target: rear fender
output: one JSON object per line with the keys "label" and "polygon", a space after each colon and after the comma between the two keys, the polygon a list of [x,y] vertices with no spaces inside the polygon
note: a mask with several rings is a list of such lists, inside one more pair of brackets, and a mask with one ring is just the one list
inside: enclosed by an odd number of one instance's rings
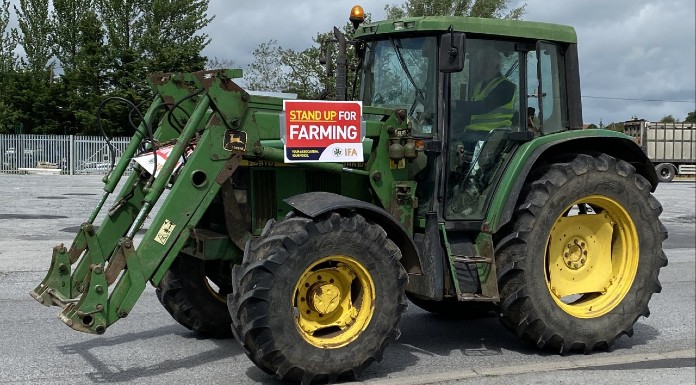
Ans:
{"label": "rear fender", "polygon": [[388,237],[400,248],[402,255],[401,263],[409,274],[422,274],[422,267],[416,247],[407,230],[387,211],[370,203],[327,192],[309,192],[290,197],[284,200],[288,204],[296,211],[310,218],[315,218],[326,213],[338,210],[354,210],[367,219],[380,225],[386,232]]}
{"label": "rear fender", "polygon": [[561,159],[569,154],[575,154],[579,153],[590,154],[605,153],[619,159],[626,161],[635,167],[638,173],[647,179],[651,185],[652,191],[656,189],[658,181],[654,167],[646,155],[636,143],[628,136],[608,130],[583,130],[566,132],[539,138],[522,146],[502,177],[493,199],[492,207],[487,216],[484,226],[485,232],[496,233],[511,220],[522,189],[530,173],[548,163]]}

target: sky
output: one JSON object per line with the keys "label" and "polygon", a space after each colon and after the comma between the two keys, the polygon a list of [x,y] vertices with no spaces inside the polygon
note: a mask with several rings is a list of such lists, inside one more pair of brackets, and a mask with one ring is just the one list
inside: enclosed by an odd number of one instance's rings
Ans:
{"label": "sky", "polygon": [[[668,114],[682,121],[688,112],[696,110],[696,5],[694,0],[513,0],[511,5],[526,4],[525,20],[571,25],[577,30],[583,100],[583,115],[585,123],[605,124],[627,120],[634,116],[656,122]],[[260,0],[254,2],[238,0],[210,0],[208,14],[216,16],[204,31],[212,40],[202,53],[210,58],[233,60],[236,66],[246,70],[253,60],[252,51],[260,44],[273,39],[282,47],[300,50],[309,47],[316,33],[328,31],[335,25],[341,27],[346,23],[351,7],[359,3],[376,21],[385,18],[384,6],[388,4],[401,4],[403,0]]]}

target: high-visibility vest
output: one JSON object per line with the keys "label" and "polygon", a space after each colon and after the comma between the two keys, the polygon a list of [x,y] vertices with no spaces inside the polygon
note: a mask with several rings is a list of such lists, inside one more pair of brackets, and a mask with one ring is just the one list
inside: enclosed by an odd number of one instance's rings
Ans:
{"label": "high-visibility vest", "polygon": [[[476,115],[472,115],[470,123],[466,128],[472,130],[489,131],[496,128],[508,127],[512,126],[512,118],[515,112],[514,106],[517,95],[517,90],[509,102],[490,111],[484,114]],[[480,101],[485,99],[491,91],[497,87],[502,82],[507,80],[505,76],[499,75],[487,84],[485,88],[481,89],[481,81],[477,84],[474,90],[472,101]]]}

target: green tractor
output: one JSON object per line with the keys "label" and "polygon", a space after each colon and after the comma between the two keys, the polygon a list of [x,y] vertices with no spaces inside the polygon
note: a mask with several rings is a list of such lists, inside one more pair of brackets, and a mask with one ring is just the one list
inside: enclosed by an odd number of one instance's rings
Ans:
{"label": "green tractor", "polygon": [[[256,366],[280,379],[305,383],[354,378],[371,362],[380,360],[387,343],[399,337],[399,321],[408,301],[430,312],[461,318],[495,310],[505,328],[536,347],[562,353],[609,348],[621,335],[632,335],[637,318],[649,315],[648,301],[659,290],[658,271],[668,263],[661,246],[668,234],[659,219],[661,204],[650,194],[658,185],[654,167],[629,136],[606,130],[583,130],[576,35],[571,27],[532,22],[454,17],[422,17],[363,24],[357,7],[351,17],[357,27],[351,42],[338,32],[337,99],[346,99],[346,46],[354,47],[360,84],[357,101],[307,102],[301,108],[287,100],[247,92],[234,81],[242,76],[240,69],[152,75],[149,81],[156,96],[147,112],[131,111],[141,121],[127,150],[105,180],[104,195],[69,247],[55,246],[48,275],[31,294],[40,304],[61,306],[60,320],[77,331],[98,334],[129,314],[149,281],[155,287],[160,302],[178,323],[206,337],[235,337]],[[149,215],[152,219],[142,239],[134,238]],[[347,126],[335,116],[354,119]],[[94,223],[102,210],[104,220]]]}

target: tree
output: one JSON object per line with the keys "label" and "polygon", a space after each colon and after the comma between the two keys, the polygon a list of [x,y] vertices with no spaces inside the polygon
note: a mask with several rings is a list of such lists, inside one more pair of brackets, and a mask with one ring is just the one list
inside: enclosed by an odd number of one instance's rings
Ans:
{"label": "tree", "polygon": [[[290,49],[286,50],[281,53],[281,62],[288,70],[288,75],[284,87],[284,91],[297,94],[299,99],[314,99],[321,98],[324,91],[328,94],[332,93],[333,89],[329,90],[324,89],[328,79],[325,68],[320,62],[321,49],[317,45],[301,51],[297,51]],[[315,39],[315,43],[322,38],[319,34]]]}
{"label": "tree", "polygon": [[11,80],[17,67],[17,57],[14,51],[17,45],[18,37],[17,30],[13,28],[9,29],[9,0],[3,0],[0,4],[0,133],[9,133],[16,120],[16,112],[12,105],[9,104],[9,97],[11,94]]}
{"label": "tree", "polygon": [[676,121],[676,119],[670,114],[671,115],[667,115],[661,118],[660,122],[663,123],[675,123]]}
{"label": "tree", "polygon": [[617,122],[613,122],[611,123],[605,127],[604,126],[605,129],[620,132],[624,132],[624,124],[623,122],[615,123]]}
{"label": "tree", "polygon": [[200,32],[213,18],[207,16],[208,0],[150,0],[150,6],[143,9],[144,34],[138,42],[147,59],[146,65],[149,72],[189,72],[202,70],[205,65],[206,59],[199,54],[210,43],[209,35]]}
{"label": "tree", "polygon": [[285,81],[285,71],[282,65],[280,58],[284,51],[278,44],[277,40],[272,40],[260,44],[252,53],[254,60],[249,66],[245,78],[247,82],[247,86],[250,90],[259,91],[267,91],[278,92],[284,90],[287,84]]}
{"label": "tree", "polygon": [[110,63],[108,59],[108,49],[104,43],[105,32],[95,10],[91,10],[84,13],[80,19],[78,26],[77,47],[71,67],[66,69],[60,81],[64,94],[68,96],[65,107],[64,127],[68,127],[71,131],[64,129],[66,133],[79,133],[93,134],[97,133],[96,120],[96,108],[109,88],[109,84],[107,74]]}
{"label": "tree", "polygon": [[689,112],[687,116],[683,122],[696,123],[696,109],[695,111]]}
{"label": "tree", "polygon": [[396,19],[411,16],[467,16],[487,18],[496,18],[517,19],[521,18],[524,13],[526,5],[509,9],[510,0],[408,0],[401,5],[388,5],[384,7],[387,12],[387,19]]}
{"label": "tree", "polygon": [[14,52],[18,41],[18,34],[15,28],[8,29],[9,25],[9,18],[10,14],[9,9],[9,0],[3,0],[0,4],[0,74],[5,74],[16,69],[17,63],[17,58]]}
{"label": "tree", "polygon": [[[11,132],[15,124],[22,123],[25,133],[68,133],[99,133],[96,124],[96,112],[98,104],[107,96],[123,97],[139,105],[145,105],[150,98],[151,91],[146,82],[148,73],[164,71],[193,71],[203,69],[206,59],[200,52],[211,40],[202,30],[212,20],[207,15],[208,0],[52,0],[0,0],[0,123],[0,132]],[[129,119],[130,107],[120,103],[108,103],[100,114],[109,135],[131,134]],[[14,29],[8,30],[10,2],[17,4],[14,8],[18,18],[20,34]],[[19,43],[27,54],[21,64],[14,52]],[[62,69],[55,78],[49,61],[56,58]]]}
{"label": "tree", "polygon": [[33,72],[45,71],[49,66],[49,61],[52,56],[52,35],[53,27],[51,18],[49,18],[49,13],[48,0],[19,0],[20,7],[14,6],[15,12],[18,18],[19,26],[22,33],[18,40],[23,47],[26,55],[26,68]]}
{"label": "tree", "polygon": [[[332,74],[327,73],[326,66],[320,63],[320,59],[325,59],[327,49],[332,49],[332,61],[331,65],[334,69],[336,65],[337,47],[333,41],[334,37],[333,32],[319,33],[313,38],[313,46],[300,51],[290,49],[281,51],[281,63],[287,71],[284,87],[284,91],[295,93],[302,99],[335,99],[335,79]],[[343,31],[349,41],[352,36],[353,29],[348,22],[344,27]],[[354,58],[353,50],[348,50],[348,63],[352,63]],[[349,93],[354,77],[348,76]]]}
{"label": "tree", "polygon": [[53,47],[53,55],[60,61],[62,69],[66,71],[72,70],[75,66],[75,57],[79,49],[80,28],[83,17],[91,13],[93,7],[92,0],[53,0],[53,11],[52,15],[54,26],[52,35]]}

